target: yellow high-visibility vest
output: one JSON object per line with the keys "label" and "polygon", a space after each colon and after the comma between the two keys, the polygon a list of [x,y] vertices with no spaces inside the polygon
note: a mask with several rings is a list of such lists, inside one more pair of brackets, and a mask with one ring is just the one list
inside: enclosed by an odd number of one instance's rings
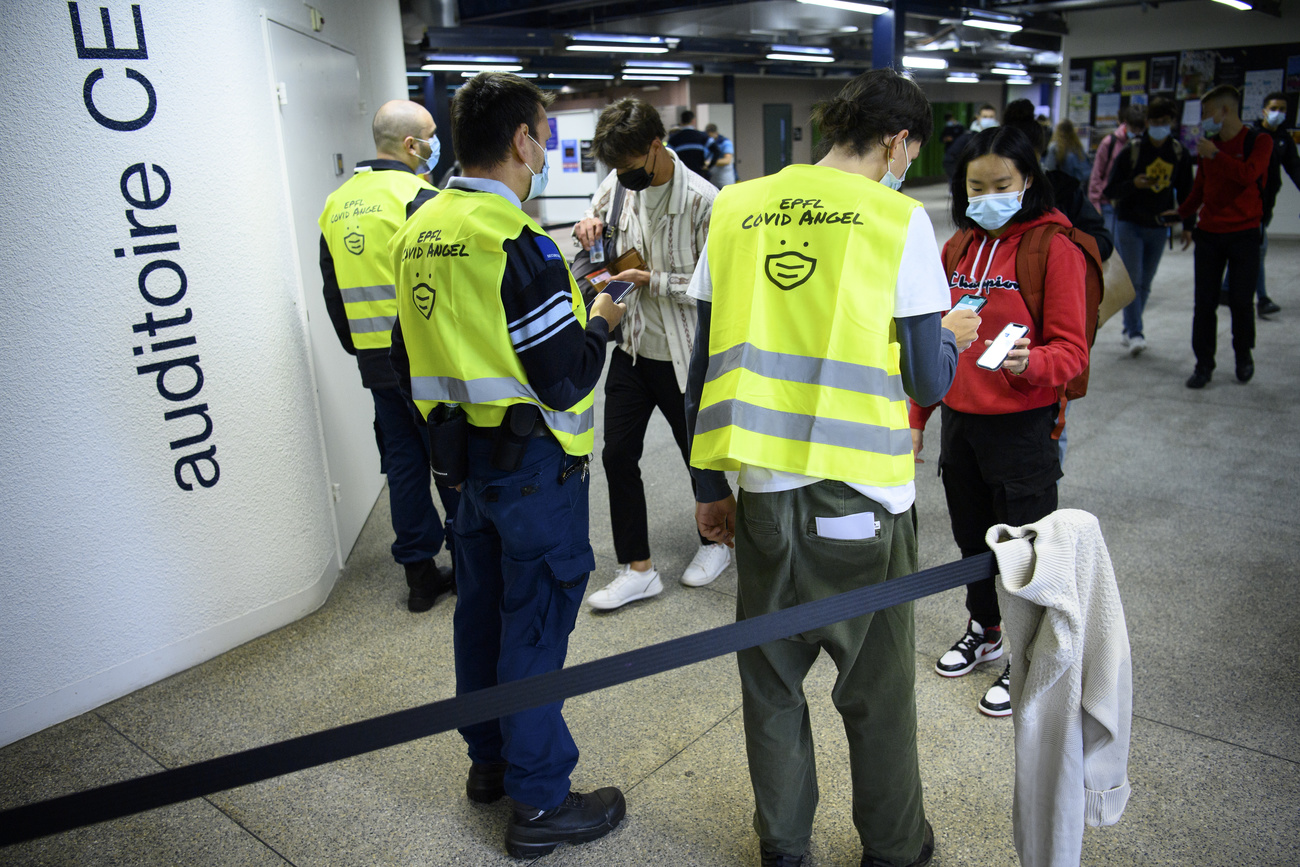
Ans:
{"label": "yellow high-visibility vest", "polygon": [[902,485],[914,479],[914,461],[893,316],[896,284],[911,213],[920,203],[867,178],[826,167],[795,164],[772,176],[725,187],[713,204],[707,261],[713,288],[708,370],[692,446],[692,466],[731,471],[745,464],[815,477],[879,487]]}
{"label": "yellow high-visibility vest", "polygon": [[[502,242],[518,237],[525,226],[540,235],[547,235],[535,221],[500,195],[447,188],[423,207],[395,235],[390,245],[397,290],[397,313],[410,362],[412,396],[425,419],[436,403],[459,403],[465,410],[472,425],[491,428],[502,423],[507,406],[532,402],[541,409],[542,419],[568,454],[589,455],[594,445],[594,389],[571,408],[553,408],[545,405],[532,389],[511,340],[500,288],[507,264]],[[570,274],[573,312],[584,329],[588,318],[579,289]]]}
{"label": "yellow high-visibility vest", "polygon": [[388,245],[395,232],[405,221],[406,206],[421,190],[434,189],[414,173],[397,170],[374,171],[364,167],[329,196],[318,222],[331,254],[354,347],[358,349],[388,349],[391,345],[391,332],[396,313],[396,297]]}

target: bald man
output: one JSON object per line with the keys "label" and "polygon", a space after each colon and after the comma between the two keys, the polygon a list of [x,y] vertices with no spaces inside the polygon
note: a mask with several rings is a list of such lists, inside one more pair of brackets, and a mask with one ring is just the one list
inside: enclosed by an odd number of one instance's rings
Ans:
{"label": "bald man", "polygon": [[419,176],[437,164],[439,149],[434,120],[424,106],[402,99],[381,105],[371,124],[377,158],[357,163],[354,175],[329,197],[320,218],[320,263],[325,303],[343,349],[356,357],[363,386],[371,391],[375,407],[375,429],[382,471],[388,478],[392,523],[396,538],[391,549],[395,560],[404,567],[409,590],[408,609],[413,612],[428,611],[442,594],[455,589],[452,569],[435,565],[434,557],[446,541],[450,547],[450,527],[458,506],[459,493],[438,487],[446,519],[444,524],[432,503],[427,429],[410,402],[402,394],[388,358],[397,306],[388,242],[406,218],[408,206],[417,207],[437,191]]}

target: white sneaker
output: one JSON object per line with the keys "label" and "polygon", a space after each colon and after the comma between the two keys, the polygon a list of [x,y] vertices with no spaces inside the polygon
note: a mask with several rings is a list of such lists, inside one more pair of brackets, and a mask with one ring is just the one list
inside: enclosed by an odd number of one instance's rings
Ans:
{"label": "white sneaker", "polygon": [[1126,331],[1121,333],[1120,343],[1123,348],[1129,348],[1131,344],[1131,340]]}
{"label": "white sneaker", "polygon": [[592,594],[587,601],[594,608],[601,610],[611,610],[616,609],[629,602],[653,597],[662,592],[663,587],[657,570],[652,568],[643,572],[634,570],[628,565],[621,565],[613,581],[603,589]]}
{"label": "white sneaker", "polygon": [[1128,347],[1130,356],[1135,357],[1139,355],[1147,348],[1147,344],[1143,336],[1139,335],[1129,339],[1129,343]]}
{"label": "white sneaker", "polygon": [[725,569],[731,561],[730,549],[723,544],[702,544],[693,559],[684,572],[680,580],[683,585],[691,587],[701,587],[713,582]]}

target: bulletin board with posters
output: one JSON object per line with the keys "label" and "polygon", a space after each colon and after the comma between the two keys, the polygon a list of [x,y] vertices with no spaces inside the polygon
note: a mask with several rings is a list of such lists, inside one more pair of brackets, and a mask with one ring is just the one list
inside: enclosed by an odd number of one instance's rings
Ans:
{"label": "bulletin board with posters", "polygon": [[1071,58],[1068,78],[1070,116],[1083,140],[1093,151],[1102,138],[1117,127],[1131,104],[1147,104],[1152,96],[1164,96],[1176,100],[1179,137],[1194,148],[1199,129],[1201,96],[1215,86],[1228,83],[1243,92],[1242,119],[1251,124],[1260,117],[1264,97],[1271,92],[1284,91],[1288,104],[1287,122],[1300,143],[1300,132],[1295,131],[1300,93],[1300,43],[1279,43],[1267,45],[1217,49],[1205,48],[1136,54]]}

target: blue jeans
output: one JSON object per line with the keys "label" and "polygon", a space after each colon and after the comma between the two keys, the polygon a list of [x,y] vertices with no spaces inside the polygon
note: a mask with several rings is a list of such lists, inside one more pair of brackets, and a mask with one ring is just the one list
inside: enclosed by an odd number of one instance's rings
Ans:
{"label": "blue jeans", "polygon": [[1111,234],[1113,238],[1116,233],[1116,214],[1112,205],[1108,202],[1103,200],[1100,211],[1106,228]]}
{"label": "blue jeans", "polygon": [[[1255,289],[1257,302],[1261,302],[1267,299],[1265,268],[1265,258],[1268,247],[1268,240],[1266,227],[1261,227],[1261,241],[1259,251],[1259,269]],[[1222,288],[1223,292],[1229,292],[1228,275],[1225,275]]]}
{"label": "blue jeans", "polygon": [[[576,471],[561,483],[561,473],[576,462],[550,437],[530,439],[518,470],[504,471],[492,466],[493,441],[488,437],[470,435],[469,472],[453,531],[458,596],[453,621],[457,695],[561,669],[595,556],[589,542],[589,483],[586,473]],[[570,774],[580,754],[562,716],[562,702],[558,702],[459,729],[474,763],[508,762],[504,788],[515,801],[543,810],[558,806],[570,790]]]}
{"label": "blue jeans", "polygon": [[434,507],[430,490],[432,479],[428,454],[428,430],[415,409],[396,388],[371,388],[375,409],[375,424],[381,460],[381,470],[388,478],[392,524],[396,538],[391,548],[395,561],[401,564],[412,564],[433,558],[442,546],[458,507],[460,495],[455,490],[437,487],[446,518],[446,528]]}
{"label": "blue jeans", "polygon": [[1135,299],[1123,309],[1123,322],[1124,332],[1131,337],[1143,336],[1142,315],[1150,295],[1151,285],[1160,261],[1168,236],[1167,228],[1160,226],[1144,226],[1128,221],[1118,221],[1115,239],[1117,249],[1134,285]]}

